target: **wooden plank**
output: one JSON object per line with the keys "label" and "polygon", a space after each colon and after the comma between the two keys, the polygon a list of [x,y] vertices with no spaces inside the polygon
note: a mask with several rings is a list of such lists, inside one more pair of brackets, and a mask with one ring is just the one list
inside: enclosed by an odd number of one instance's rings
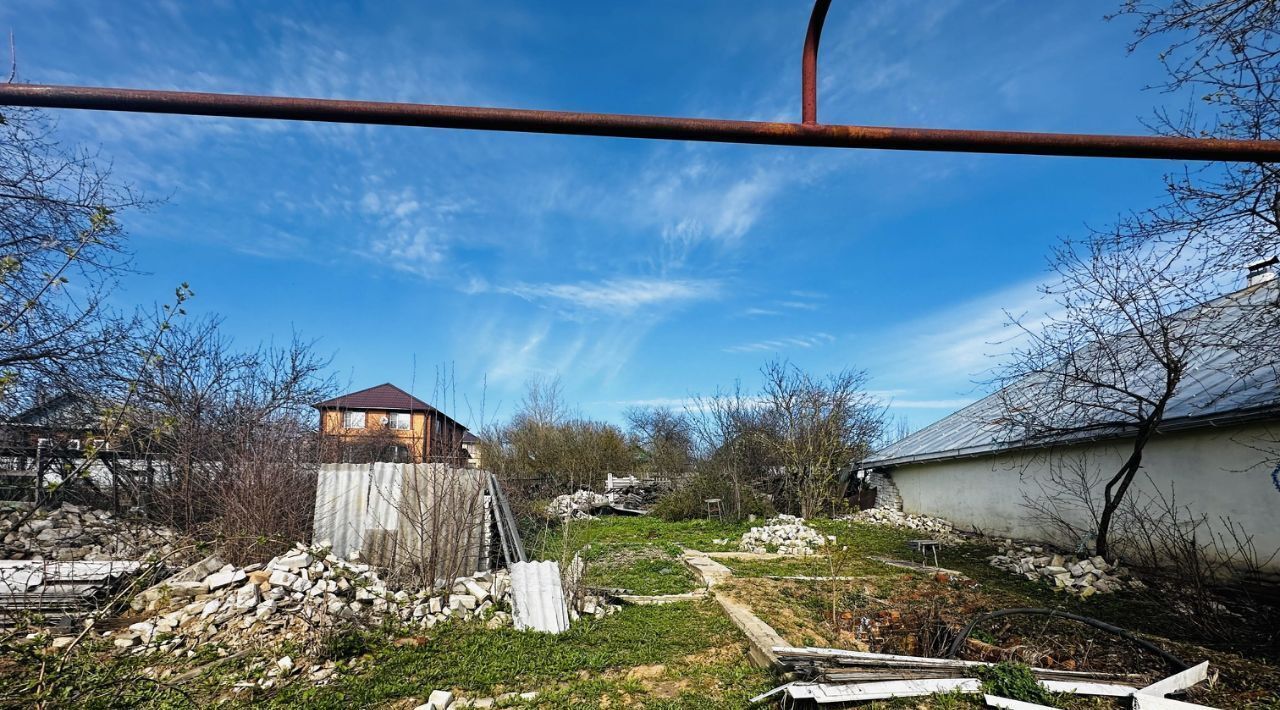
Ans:
{"label": "wooden plank", "polygon": [[1133,710],[1215,710],[1211,707],[1167,698],[1161,696],[1149,695],[1140,692],[1133,695]]}
{"label": "wooden plank", "polygon": [[804,647],[774,647],[773,652],[782,657],[812,659],[830,659],[838,662],[849,661],[856,664],[905,664],[913,666],[928,667],[960,668],[983,667],[992,665],[985,662],[876,653],[824,648]]}
{"label": "wooden plank", "polygon": [[1162,697],[1168,694],[1185,690],[1208,678],[1208,660],[1199,664],[1142,688],[1139,692],[1145,695],[1158,696]]}
{"label": "wooden plank", "polygon": [[1138,690],[1134,687],[1121,685],[1071,680],[1067,681],[1055,680],[1040,680],[1040,684],[1052,692],[1086,695],[1117,697],[1130,697]]}
{"label": "wooden plank", "polygon": [[[967,678],[956,678],[952,679],[928,679],[897,681],[888,681],[852,684],[819,684],[807,686],[811,698],[820,704],[854,702],[859,701],[921,696],[951,692],[974,693],[980,692],[981,684],[977,679]],[[795,698],[797,689],[804,686],[793,686],[788,692]]]}
{"label": "wooden plank", "polygon": [[1003,710],[1053,710],[1048,706],[986,694],[983,701],[989,706]]}
{"label": "wooden plank", "polygon": [[[961,671],[994,665],[989,662],[910,656],[810,647],[778,647],[773,649],[780,659],[789,662],[815,664],[835,664],[836,668],[829,669],[826,674],[834,678],[842,673],[856,673],[855,668],[891,668],[907,670],[948,670]],[[1031,667],[1032,672],[1042,679],[1079,679],[1087,681],[1108,680],[1121,680],[1138,677],[1131,674],[1110,674]]]}

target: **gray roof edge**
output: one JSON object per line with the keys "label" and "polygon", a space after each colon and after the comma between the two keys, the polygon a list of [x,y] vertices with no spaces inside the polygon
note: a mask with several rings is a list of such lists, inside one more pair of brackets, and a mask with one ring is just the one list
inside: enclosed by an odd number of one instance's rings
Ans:
{"label": "gray roof edge", "polygon": [[[1100,431],[1099,427],[1091,427],[1086,430],[1065,434],[1052,439],[1001,444],[988,444],[948,450],[883,459],[869,458],[863,462],[862,468],[884,468],[906,464],[929,463],[976,457],[988,454],[998,454],[1051,448],[1055,446],[1081,444],[1095,441],[1127,439],[1134,434],[1130,431],[1115,431],[1115,427],[1109,427],[1110,432]],[[1223,413],[1187,416],[1164,420],[1156,429],[1159,434],[1202,428],[1207,428],[1275,419],[1280,420],[1280,402],[1254,408]]]}

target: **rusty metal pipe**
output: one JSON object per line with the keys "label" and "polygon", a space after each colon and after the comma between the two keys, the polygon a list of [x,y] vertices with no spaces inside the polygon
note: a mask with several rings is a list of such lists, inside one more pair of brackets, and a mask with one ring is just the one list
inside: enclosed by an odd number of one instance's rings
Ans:
{"label": "rusty metal pipe", "polygon": [[817,94],[818,52],[822,29],[832,0],[816,0],[809,22],[802,53],[802,124],[817,124]]}
{"label": "rusty metal pipe", "polygon": [[1280,162],[1280,142],[1123,135],[1074,134],[784,123],[493,108],[111,88],[16,84],[0,85],[0,105],[267,119],[348,123],[749,144],[1031,155],[1219,161]]}

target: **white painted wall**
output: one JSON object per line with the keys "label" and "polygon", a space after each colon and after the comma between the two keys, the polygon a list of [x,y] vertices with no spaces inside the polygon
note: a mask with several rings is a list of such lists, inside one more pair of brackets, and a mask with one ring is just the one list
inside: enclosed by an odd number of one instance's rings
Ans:
{"label": "white painted wall", "polygon": [[[1280,458],[1280,422],[1271,424],[1199,429],[1161,435],[1153,439],[1145,450],[1142,469],[1128,494],[1151,495],[1153,482],[1167,494],[1172,486],[1178,501],[1216,521],[1226,516],[1252,534],[1258,554],[1264,559],[1280,547],[1280,496],[1271,475]],[[1099,472],[1116,471],[1127,454],[1128,439],[1062,448],[1049,453],[995,455],[942,462],[904,465],[891,471],[900,492],[904,512],[928,514],[950,520],[959,527],[995,536],[1050,540],[1053,535],[1041,527],[1024,503],[1024,496],[1042,496],[1039,484],[1048,480],[1050,467],[1086,461]],[[1280,572],[1280,555],[1269,564],[1269,571]]]}

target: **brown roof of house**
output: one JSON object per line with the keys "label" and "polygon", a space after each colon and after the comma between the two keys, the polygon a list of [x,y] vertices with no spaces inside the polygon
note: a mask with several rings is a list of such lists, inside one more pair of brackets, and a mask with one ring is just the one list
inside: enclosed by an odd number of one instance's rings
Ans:
{"label": "brown roof of house", "polygon": [[343,395],[311,405],[318,409],[367,409],[434,412],[439,410],[388,382],[376,386]]}

